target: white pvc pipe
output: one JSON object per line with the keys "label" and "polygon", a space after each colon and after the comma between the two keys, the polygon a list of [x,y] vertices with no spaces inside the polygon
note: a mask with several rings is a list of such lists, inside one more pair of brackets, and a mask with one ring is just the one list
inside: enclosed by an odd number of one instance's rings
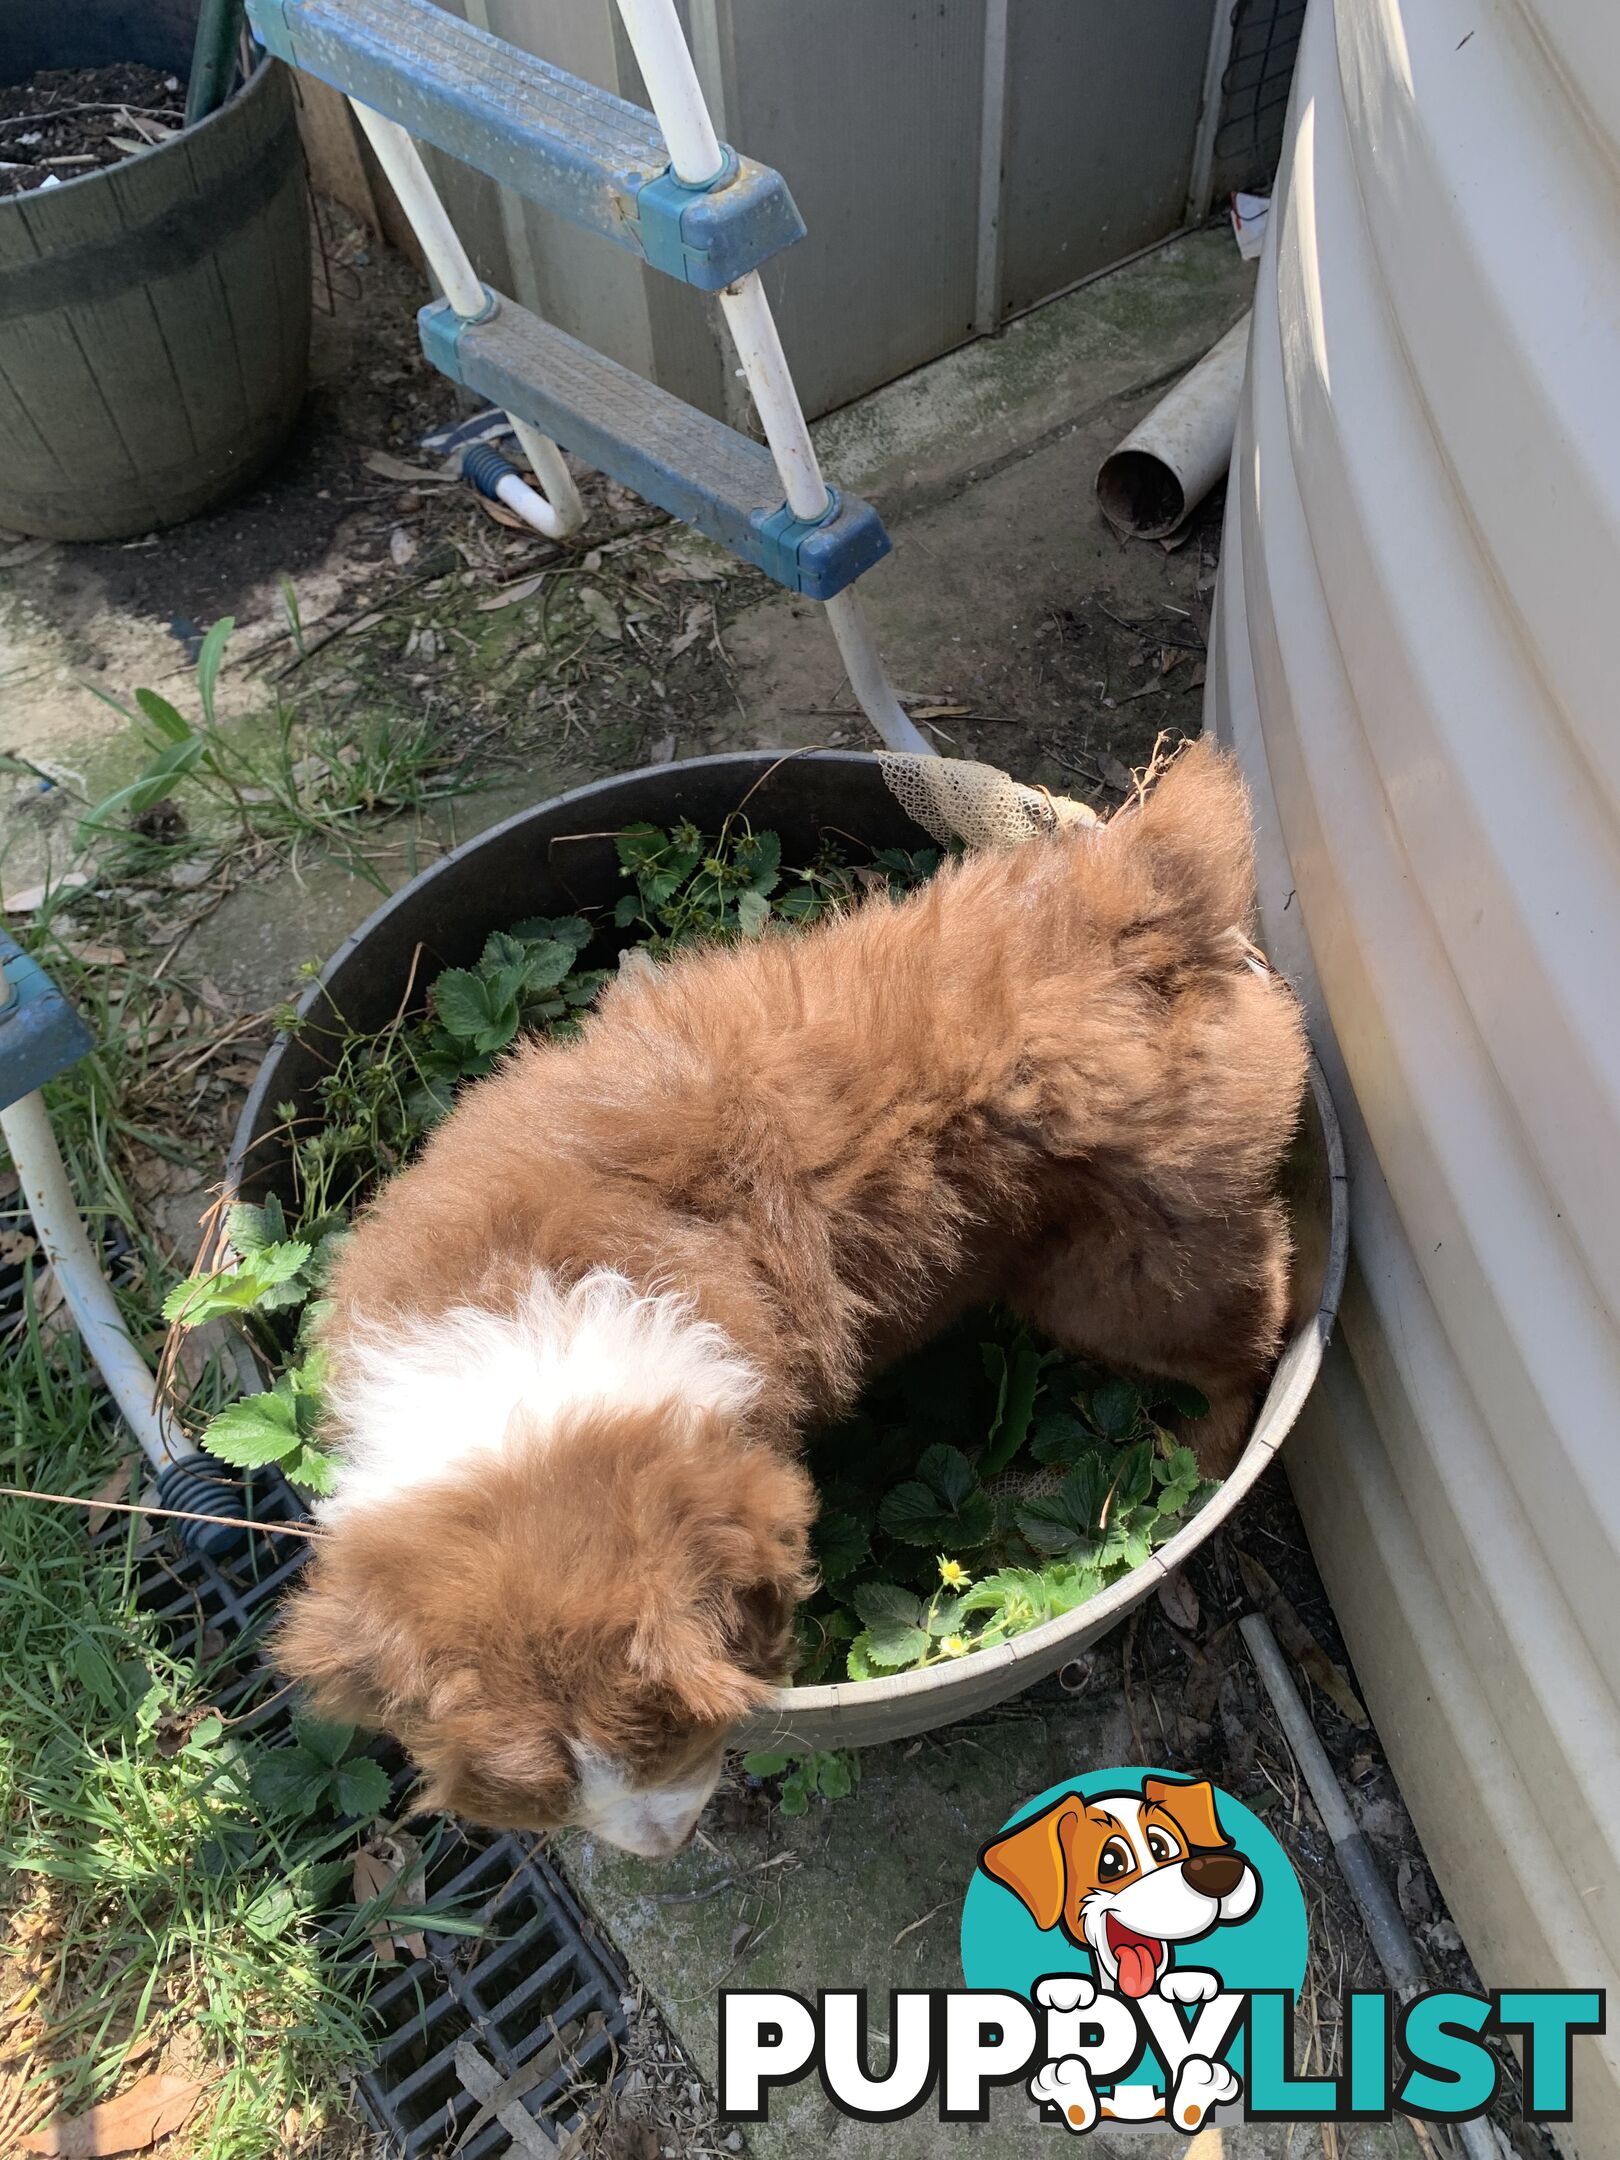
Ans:
{"label": "white pvc pipe", "polygon": [[526,490],[531,499],[531,509],[517,513],[551,539],[565,539],[581,528],[587,516],[574,480],[558,445],[528,422],[508,414],[515,437],[542,491]]}
{"label": "white pvc pipe", "polygon": [[719,294],[722,311],[733,338],[763,428],[793,513],[798,518],[818,519],[827,509],[828,493],[761,278],[752,271]]}
{"label": "white pvc pipe", "polygon": [[857,589],[851,585],[824,605],[855,698],[888,748],[917,754],[938,755],[937,746],[922,735],[903,710],[887,678]]}
{"label": "white pvc pipe", "polygon": [[36,1090],[0,1113],[0,1126],[30,1213],[41,1253],[51,1266],[73,1319],[120,1412],[154,1470],[199,1452],[157,1406],[155,1377],[129,1335],[83,1224],[41,1095]]}
{"label": "white pvc pipe", "polygon": [[[412,137],[405,128],[354,99],[350,102],[451,309],[468,321],[482,316],[490,297],[447,213]],[[513,430],[545,494],[524,488],[527,506],[509,505],[547,538],[564,539],[582,527],[586,516],[576,485],[556,444],[525,422],[513,418]]]}
{"label": "white pvc pipe", "polygon": [[470,319],[483,315],[489,296],[450,220],[412,137],[401,125],[354,99],[350,102],[428,262],[431,271],[455,314]]}
{"label": "white pvc pipe", "polygon": [[498,499],[528,523],[541,530],[545,530],[545,522],[553,516],[550,505],[515,472],[497,482],[495,492]]}
{"label": "white pvc pipe", "polygon": [[702,186],[717,178],[724,157],[673,0],[619,0],[619,10],[670,155],[674,173],[684,184]]}
{"label": "white pvc pipe", "polygon": [[1119,529],[1141,539],[1163,539],[1173,533],[1226,472],[1230,463],[1248,350],[1250,318],[1248,313],[1190,370],[1100,466],[1096,482],[1098,498],[1106,516]]}

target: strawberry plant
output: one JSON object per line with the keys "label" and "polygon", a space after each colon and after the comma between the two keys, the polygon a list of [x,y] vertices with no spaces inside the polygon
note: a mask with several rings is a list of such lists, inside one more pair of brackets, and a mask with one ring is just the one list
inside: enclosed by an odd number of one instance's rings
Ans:
{"label": "strawberry plant", "polygon": [[254,1796],[273,1813],[301,1817],[326,1808],[339,1815],[370,1820],[386,1806],[390,1791],[387,1775],[374,1759],[356,1751],[357,1734],[353,1726],[328,1724],[308,1718],[295,1718],[291,1743],[262,1752],[255,1758],[251,1773]]}
{"label": "strawberry plant", "polygon": [[742,1767],[750,1775],[766,1781],[780,1778],[776,1803],[783,1816],[805,1815],[813,1796],[829,1801],[847,1797],[861,1776],[860,1756],[837,1751],[794,1753],[762,1751],[744,1755]]}

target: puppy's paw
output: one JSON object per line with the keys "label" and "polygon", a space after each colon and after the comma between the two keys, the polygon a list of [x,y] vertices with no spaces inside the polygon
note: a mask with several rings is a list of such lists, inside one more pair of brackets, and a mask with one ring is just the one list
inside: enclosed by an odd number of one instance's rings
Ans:
{"label": "puppy's paw", "polygon": [[1177,2129],[1189,2133],[1201,2128],[1212,2108],[1237,2098],[1241,2090],[1240,2080],[1229,2065],[1200,2056],[1187,2056],[1178,2071],[1169,2110],[1169,2118]]}
{"label": "puppy's paw", "polygon": [[1098,2121],[1098,2105],[1088,2067],[1083,2058],[1074,2056],[1046,2062],[1029,2082],[1028,2092],[1037,2103],[1056,2107],[1070,2131],[1078,2133],[1090,2130]]}
{"label": "puppy's paw", "polygon": [[1218,1975],[1208,1970],[1189,1968],[1168,1971],[1159,1982],[1157,1992],[1164,2000],[1180,2004],[1195,2004],[1210,2001],[1221,1992],[1222,1983]]}
{"label": "puppy's paw", "polygon": [[1090,1979],[1081,1975],[1054,1975],[1040,1979],[1034,1991],[1034,1999],[1041,2007],[1063,2013],[1069,2013],[1089,2009],[1097,1999],[1097,1988]]}

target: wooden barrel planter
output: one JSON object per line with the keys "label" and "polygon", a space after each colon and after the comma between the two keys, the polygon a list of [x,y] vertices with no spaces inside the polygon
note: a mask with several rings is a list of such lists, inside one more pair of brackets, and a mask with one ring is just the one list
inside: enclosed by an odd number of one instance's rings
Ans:
{"label": "wooden barrel planter", "polygon": [[[0,199],[0,527],[64,540],[130,537],[202,512],[257,475],[282,444],[298,412],[306,381],[310,315],[309,235],[302,160],[290,87],[280,65],[266,60],[221,110],[162,145],[55,187]],[[138,62],[186,77],[197,1],[15,0],[0,13],[0,81],[21,82],[38,70]]]}

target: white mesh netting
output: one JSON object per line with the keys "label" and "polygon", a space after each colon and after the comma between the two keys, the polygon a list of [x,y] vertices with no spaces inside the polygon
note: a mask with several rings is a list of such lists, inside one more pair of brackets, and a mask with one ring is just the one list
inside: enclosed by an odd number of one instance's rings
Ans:
{"label": "white mesh netting", "polygon": [[997,768],[969,761],[880,750],[879,763],[887,785],[908,815],[942,845],[957,838],[970,848],[1006,848],[1040,833],[1100,823],[1095,812],[1083,804],[1016,781]]}

